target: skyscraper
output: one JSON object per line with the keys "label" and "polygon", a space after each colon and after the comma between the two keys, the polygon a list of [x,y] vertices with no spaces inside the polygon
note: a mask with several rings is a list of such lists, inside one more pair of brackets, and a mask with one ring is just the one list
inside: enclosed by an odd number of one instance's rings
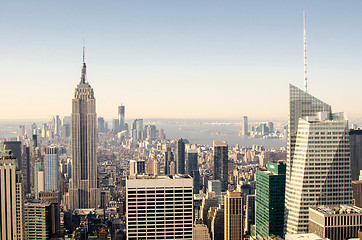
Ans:
{"label": "skyscraper", "polygon": [[197,150],[187,150],[187,163],[186,174],[188,174],[193,178],[194,184],[194,193],[198,194],[200,189],[200,176],[198,164],[198,154]]}
{"label": "skyscraper", "polygon": [[10,150],[13,157],[16,158],[16,169],[22,170],[22,154],[21,145],[21,141],[5,141],[4,144],[4,150]]}
{"label": "skyscraper", "polygon": [[167,147],[167,151],[165,153],[165,159],[164,174],[166,175],[170,175],[170,163],[175,160],[174,159],[173,152],[171,151],[171,147]]}
{"label": "skyscraper", "polygon": [[19,240],[24,239],[23,234],[23,200],[22,184],[21,179],[21,175],[20,171],[16,167],[16,159],[12,157],[9,153],[3,155],[0,159],[0,226],[0,239],[10,239]]}
{"label": "skyscraper", "polygon": [[249,135],[248,128],[248,118],[249,117],[245,116],[243,118],[242,134],[242,135],[247,136]]}
{"label": "skyscraper", "polygon": [[97,131],[96,127],[97,123],[96,108],[96,102],[93,89],[87,81],[86,74],[86,66],[83,47],[83,59],[81,75],[81,80],[76,89],[74,98],[72,101],[72,155],[72,178],[70,183],[69,196],[69,204],[71,209],[86,208],[96,208],[100,202],[100,192],[97,186],[97,156],[96,152],[97,142]]}
{"label": "skyscraper", "polygon": [[225,203],[224,212],[224,239],[227,240],[239,240],[243,238],[243,200],[241,194],[241,192],[228,192],[225,196],[224,205]]}
{"label": "skyscraper", "polygon": [[47,191],[57,191],[59,190],[58,181],[58,173],[59,169],[58,156],[58,151],[56,147],[52,146],[50,147],[45,148],[44,165],[44,190]]}
{"label": "skyscraper", "polygon": [[344,113],[339,113],[333,114],[330,106],[307,93],[290,84],[289,123],[289,129],[287,159],[285,216],[286,220],[285,233],[304,233],[308,232],[308,210],[309,206],[328,205],[352,204],[352,196],[349,143],[348,128],[348,121]]}
{"label": "skyscraper", "polygon": [[193,232],[193,185],[192,180],[188,175],[163,176],[147,176],[128,177],[126,181],[126,193],[127,239],[131,240],[142,239],[186,239],[191,240]]}
{"label": "skyscraper", "polygon": [[360,170],[362,170],[362,130],[358,129],[359,130],[350,130],[349,134],[350,146],[351,171],[352,179],[354,181],[359,179]]}
{"label": "skyscraper", "polygon": [[256,236],[262,239],[266,238],[272,235],[283,237],[284,219],[285,190],[286,167],[285,162],[280,161],[276,162],[268,162],[267,165],[268,167],[266,171],[257,171],[256,174]]}
{"label": "skyscraper", "polygon": [[176,170],[178,174],[185,174],[185,143],[182,138],[181,138],[177,140],[176,147]]}
{"label": "skyscraper", "polygon": [[225,191],[228,189],[228,146],[225,142],[217,141],[213,141],[213,145],[214,163],[214,180],[220,180],[222,184],[222,190]]}
{"label": "skyscraper", "polygon": [[125,118],[125,106],[121,105],[122,106],[118,106],[118,110],[119,126],[119,131],[123,131],[124,130]]}

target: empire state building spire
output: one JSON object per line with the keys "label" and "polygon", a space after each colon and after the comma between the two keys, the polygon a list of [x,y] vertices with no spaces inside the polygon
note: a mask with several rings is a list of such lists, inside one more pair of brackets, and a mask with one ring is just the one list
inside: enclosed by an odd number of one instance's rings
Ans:
{"label": "empire state building spire", "polygon": [[86,82],[86,70],[85,55],[85,45],[83,40],[83,58],[82,65],[81,76],[81,80],[80,84],[81,83],[85,84]]}

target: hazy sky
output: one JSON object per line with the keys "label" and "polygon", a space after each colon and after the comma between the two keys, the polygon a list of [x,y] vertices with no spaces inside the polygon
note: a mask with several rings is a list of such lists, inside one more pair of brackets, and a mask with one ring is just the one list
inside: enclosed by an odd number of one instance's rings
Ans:
{"label": "hazy sky", "polygon": [[82,38],[86,40],[86,58],[89,82],[95,90],[98,117],[116,118],[118,104],[126,104],[126,118],[240,118],[245,114],[251,119],[286,119],[288,108],[288,83],[303,87],[303,9],[307,11],[307,29],[309,92],[331,105],[334,111],[345,111],[350,118],[362,118],[361,100],[362,80],[362,1],[314,1],[249,1],[176,0],[112,1],[2,1],[0,8],[0,55],[1,119],[48,118],[54,115],[70,115],[74,89],[79,82],[82,53]]}

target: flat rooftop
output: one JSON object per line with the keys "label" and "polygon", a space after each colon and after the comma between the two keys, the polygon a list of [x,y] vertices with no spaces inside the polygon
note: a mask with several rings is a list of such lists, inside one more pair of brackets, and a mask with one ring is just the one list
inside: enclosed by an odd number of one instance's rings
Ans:
{"label": "flat rooftop", "polygon": [[139,179],[143,180],[148,179],[182,179],[192,179],[190,175],[186,174],[167,175],[150,175],[142,174],[144,175],[127,176],[127,179],[133,179],[131,180]]}
{"label": "flat rooftop", "polygon": [[325,206],[311,207],[311,209],[313,209],[319,212],[327,215],[340,214],[362,214],[362,209],[358,207],[354,206],[342,205],[338,205],[340,206]]}

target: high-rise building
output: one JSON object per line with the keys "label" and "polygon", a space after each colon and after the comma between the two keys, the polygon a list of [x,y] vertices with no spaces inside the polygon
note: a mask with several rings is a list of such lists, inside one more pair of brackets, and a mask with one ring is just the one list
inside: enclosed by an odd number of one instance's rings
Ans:
{"label": "high-rise building", "polygon": [[44,190],[47,191],[58,191],[59,187],[58,182],[59,182],[58,175],[59,168],[58,157],[58,150],[56,147],[53,146],[45,148],[44,163]]}
{"label": "high-rise building", "polygon": [[214,213],[214,214],[211,220],[211,226],[210,233],[211,231],[212,240],[224,240],[224,219],[225,221],[224,214],[224,209],[220,204],[219,206]]}
{"label": "high-rise building", "polygon": [[167,149],[165,153],[165,159],[164,174],[166,175],[170,175],[170,163],[175,160],[174,159],[173,152],[172,152],[170,147],[167,147]]}
{"label": "high-rise building", "polygon": [[34,169],[34,189],[35,199],[37,199],[39,195],[39,192],[44,191],[44,164],[41,158],[39,158],[35,160]]}
{"label": "high-rise building", "polygon": [[185,174],[185,143],[183,139],[181,138],[177,140],[176,147],[176,165],[177,173],[180,174]]}
{"label": "high-rise building", "polygon": [[224,206],[224,239],[227,240],[239,240],[243,238],[243,230],[244,226],[243,221],[243,199],[241,195],[241,192],[229,192],[225,195]]}
{"label": "high-rise building", "polygon": [[256,236],[262,239],[266,238],[272,235],[283,237],[284,225],[285,190],[286,166],[283,161],[267,162],[267,170],[263,171],[256,171],[256,217],[255,221],[256,227]]}
{"label": "high-rise building", "polygon": [[286,189],[285,212],[286,225],[285,226],[285,233],[308,233],[308,209],[310,206],[352,204],[352,196],[349,141],[348,126],[348,121],[344,113],[333,114],[330,106],[297,87],[290,85],[289,128],[287,151]]}
{"label": "high-rise building", "polygon": [[45,240],[50,239],[51,235],[52,224],[51,217],[51,203],[24,203],[24,221],[25,239],[34,239]]}
{"label": "high-rise building", "polygon": [[105,122],[103,117],[99,117],[98,119],[98,123],[97,128],[98,132],[105,132]]}
{"label": "high-rise building", "polygon": [[200,176],[198,164],[198,154],[197,150],[187,150],[187,161],[186,174],[188,174],[193,178],[194,184],[194,193],[199,193],[200,187]]}
{"label": "high-rise building", "polygon": [[24,185],[24,191],[26,194],[31,192],[31,162],[30,151],[30,147],[23,145],[22,158],[22,181]]}
{"label": "high-rise building", "polygon": [[119,131],[121,131],[125,130],[124,123],[125,125],[125,106],[123,105],[119,106],[118,107],[118,113],[119,127]]}
{"label": "high-rise building", "polygon": [[17,163],[17,159],[13,158],[9,152],[2,155],[0,162],[0,227],[0,239],[9,239],[20,240],[24,239],[23,226],[23,195],[22,188],[21,173],[16,167]]}
{"label": "high-rise building", "polygon": [[351,130],[349,131],[350,149],[351,169],[352,182],[359,179],[360,170],[362,170],[362,130],[358,129],[359,130]]}
{"label": "high-rise building", "polygon": [[214,166],[214,180],[220,180],[222,184],[222,191],[227,191],[228,187],[228,146],[225,142],[217,141],[213,141],[213,146]]}
{"label": "high-rise building", "polygon": [[[250,235],[251,233],[251,226],[256,224],[255,223],[256,211],[255,205],[256,199],[256,195],[246,195],[246,200],[245,219],[245,224],[244,233]],[[285,214],[283,213],[282,213],[283,215]],[[282,204],[284,205],[284,203]],[[282,207],[284,208],[284,206]]]}
{"label": "high-rise building", "polygon": [[249,135],[248,124],[248,117],[246,116],[244,116],[243,119],[242,131],[242,135],[247,136]]}
{"label": "high-rise building", "polygon": [[16,169],[22,170],[22,146],[21,141],[4,141],[4,149],[5,151],[9,151],[10,150],[13,157],[16,158]]}
{"label": "high-rise building", "polygon": [[193,235],[193,180],[187,175],[161,176],[146,176],[128,177],[126,181],[126,205],[127,227],[127,240],[146,239],[192,239]]}
{"label": "high-rise building", "polygon": [[54,122],[54,134],[57,136],[61,135],[60,134],[61,121],[59,117],[59,115],[57,115],[53,118]]}
{"label": "high-rise building", "polygon": [[209,231],[208,227],[202,223],[202,221],[194,224],[193,235],[193,240],[211,240],[210,238]]}
{"label": "high-rise building", "polygon": [[97,147],[97,131],[96,127],[97,123],[96,108],[96,101],[93,89],[87,81],[86,74],[86,65],[84,57],[84,47],[83,49],[83,59],[81,76],[81,80],[75,91],[74,99],[72,101],[72,139],[71,143],[72,147],[72,179],[70,180],[69,199],[69,206],[71,209],[88,208],[96,208],[100,202],[100,191],[97,187],[97,155],[96,151]]}

